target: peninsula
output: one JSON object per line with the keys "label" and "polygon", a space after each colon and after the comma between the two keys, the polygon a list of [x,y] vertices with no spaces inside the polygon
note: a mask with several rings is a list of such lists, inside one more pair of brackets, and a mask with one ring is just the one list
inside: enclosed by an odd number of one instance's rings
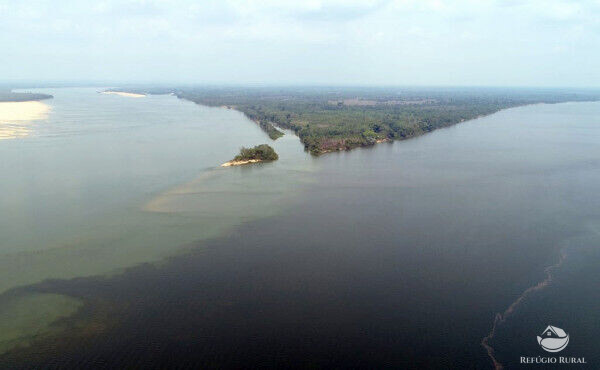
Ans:
{"label": "peninsula", "polygon": [[140,94],[172,94],[205,106],[226,107],[240,111],[256,123],[274,140],[284,134],[277,127],[293,131],[300,139],[306,150],[315,155],[373,145],[378,143],[411,138],[468,120],[491,114],[503,109],[538,103],[557,103],[571,101],[600,101],[600,90],[573,90],[514,88],[406,88],[298,87],[189,87],[179,88],[160,87],[155,88],[123,88],[119,90]]}

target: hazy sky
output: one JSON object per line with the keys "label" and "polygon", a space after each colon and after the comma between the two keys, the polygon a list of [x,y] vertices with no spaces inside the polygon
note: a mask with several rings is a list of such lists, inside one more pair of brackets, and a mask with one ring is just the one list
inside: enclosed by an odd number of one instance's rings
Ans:
{"label": "hazy sky", "polygon": [[93,1],[29,0],[0,0],[0,81],[76,80],[197,83],[336,84],[568,86],[600,87],[600,0],[504,0],[381,0],[289,0],[189,0],[97,0]]}

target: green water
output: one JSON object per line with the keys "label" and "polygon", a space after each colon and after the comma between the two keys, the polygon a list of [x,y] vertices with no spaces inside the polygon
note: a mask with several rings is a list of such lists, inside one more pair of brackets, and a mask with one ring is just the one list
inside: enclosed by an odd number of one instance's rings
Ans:
{"label": "green water", "polygon": [[[288,134],[274,143],[251,121],[238,112],[229,109],[203,107],[168,95],[137,98],[100,94],[96,88],[39,89],[55,97],[44,102],[52,107],[48,119],[31,122],[29,136],[0,142],[0,174],[0,206],[2,217],[0,225],[0,294],[15,288],[45,280],[115,273],[127,267],[146,262],[154,262],[181,252],[191,242],[224,235],[234,227],[250,220],[274,215],[293,204],[295,197],[310,180],[315,162],[304,150],[297,137]],[[280,155],[280,161],[236,168],[219,168],[220,164],[231,159],[242,145],[248,146],[269,142]],[[0,310],[0,325],[12,316]],[[0,295],[0,303],[15,298]]]}
{"label": "green water", "polygon": [[83,305],[79,300],[62,295],[54,294],[31,294],[4,301],[0,305],[3,320],[0,321],[0,353],[19,346],[27,346],[29,342],[43,336],[58,332],[62,329],[57,325],[53,325],[58,320],[62,318],[67,317],[76,312]]}

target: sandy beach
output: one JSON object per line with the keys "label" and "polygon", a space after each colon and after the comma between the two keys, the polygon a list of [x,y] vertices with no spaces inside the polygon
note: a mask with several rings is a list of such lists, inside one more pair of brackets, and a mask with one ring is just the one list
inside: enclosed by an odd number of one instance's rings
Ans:
{"label": "sandy beach", "polygon": [[249,159],[251,160],[235,161],[230,161],[222,164],[221,167],[225,167],[236,166],[253,163],[262,162],[262,160],[258,159]]}
{"label": "sandy beach", "polygon": [[105,91],[101,93],[103,94],[116,95],[127,97],[135,98],[139,98],[147,96],[144,94],[130,93],[126,92],[112,91]]}
{"label": "sandy beach", "polygon": [[27,101],[25,102],[0,102],[0,140],[22,137],[29,135],[31,129],[28,124],[32,121],[46,119],[50,110],[50,106],[44,103],[37,101]]}

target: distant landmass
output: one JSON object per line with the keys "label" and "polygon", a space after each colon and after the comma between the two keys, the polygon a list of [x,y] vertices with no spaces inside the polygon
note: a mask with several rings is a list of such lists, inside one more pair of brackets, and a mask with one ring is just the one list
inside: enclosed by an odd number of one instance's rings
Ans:
{"label": "distant landmass", "polygon": [[36,93],[19,93],[13,92],[9,90],[0,90],[0,102],[15,102],[36,101],[54,98],[52,95]]}
{"label": "distant landmass", "polygon": [[332,151],[347,150],[358,147],[371,145],[381,142],[406,139],[481,116],[488,115],[507,108],[538,103],[557,103],[571,101],[591,101],[600,100],[600,91],[585,90],[478,88],[329,88],[325,87],[285,88],[213,88],[188,87],[184,88],[123,88],[119,90],[142,94],[171,94],[207,106],[220,106],[238,110],[257,123],[274,140],[284,134],[277,127],[293,130],[300,138],[307,150],[316,155]]}

